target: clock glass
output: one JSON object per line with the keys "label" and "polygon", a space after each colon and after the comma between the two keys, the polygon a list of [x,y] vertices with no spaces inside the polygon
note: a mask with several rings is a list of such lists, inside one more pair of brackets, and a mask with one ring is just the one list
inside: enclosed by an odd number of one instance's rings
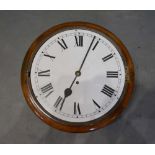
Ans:
{"label": "clock glass", "polygon": [[92,121],[101,117],[107,114],[116,104],[120,98],[123,91],[124,86],[125,82],[125,69],[124,65],[123,60],[118,50],[114,44],[107,37],[96,32],[88,29],[77,28],[75,29],[70,29],[64,30],[52,36],[42,44],[42,45],[35,54],[32,62],[30,74],[30,80],[33,92],[38,102],[38,105],[44,113],[49,116],[62,121],[78,123]]}

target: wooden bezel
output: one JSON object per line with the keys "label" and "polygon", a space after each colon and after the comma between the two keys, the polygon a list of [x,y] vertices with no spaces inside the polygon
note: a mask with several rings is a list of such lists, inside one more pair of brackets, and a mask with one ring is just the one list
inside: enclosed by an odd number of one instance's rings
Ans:
{"label": "wooden bezel", "polygon": [[[26,100],[28,104],[34,113],[42,120],[49,125],[60,130],[66,131],[69,132],[87,132],[95,130],[104,127],[113,121],[120,115],[124,108],[126,108],[133,91],[134,87],[134,66],[131,58],[127,49],[123,44],[120,39],[118,39],[115,35],[105,28],[95,24],[84,22],[67,22],[69,23],[65,23],[57,25],[51,28],[38,37],[32,44],[28,50],[24,59],[21,71],[21,84],[23,93]],[[89,123],[75,125],[77,124],[67,124],[61,123],[58,121],[49,117],[39,108],[38,108],[35,97],[32,92],[29,80],[30,76],[30,71],[32,62],[34,57],[36,53],[43,43],[47,40],[52,36],[63,30],[70,29],[79,28],[79,27],[95,31],[101,34],[106,36],[120,49],[118,50],[123,59],[125,65],[126,79],[125,85],[121,98],[117,104],[117,106],[108,112],[107,115],[102,118],[96,120]]]}

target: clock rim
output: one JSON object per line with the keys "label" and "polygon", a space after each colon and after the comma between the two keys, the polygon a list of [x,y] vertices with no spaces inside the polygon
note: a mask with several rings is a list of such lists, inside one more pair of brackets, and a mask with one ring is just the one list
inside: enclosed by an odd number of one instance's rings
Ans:
{"label": "clock rim", "polygon": [[[134,65],[132,61],[132,59],[127,49],[120,39],[114,34],[102,26],[100,26],[96,24],[85,22],[77,21],[79,22],[69,22],[60,24],[52,27],[40,35],[31,45],[28,50],[26,54],[22,65],[21,74],[21,85],[23,93],[24,96],[27,102],[27,103],[31,109],[42,121],[51,126],[55,128],[63,131],[72,132],[87,132],[102,128],[113,122],[118,117],[127,106],[128,104],[134,89],[135,82],[135,78]],[[121,94],[121,99],[118,104],[117,102],[116,104],[116,108],[115,106],[108,112],[106,117],[100,118],[96,120],[98,121],[89,121],[92,123],[88,124],[83,123],[76,125],[73,123],[67,124],[63,124],[56,120],[49,117],[36,106],[37,105],[34,94],[31,93],[30,88],[32,89],[29,84],[30,72],[31,65],[29,64],[32,64],[33,58],[37,51],[43,43],[47,40],[52,36],[68,28],[79,28],[77,27],[85,28],[89,30],[93,30],[97,31],[100,35],[105,35],[112,40],[112,42],[116,44],[116,45],[119,49],[118,51],[123,59],[124,64],[125,68],[126,79],[125,84],[123,91],[123,98]]]}

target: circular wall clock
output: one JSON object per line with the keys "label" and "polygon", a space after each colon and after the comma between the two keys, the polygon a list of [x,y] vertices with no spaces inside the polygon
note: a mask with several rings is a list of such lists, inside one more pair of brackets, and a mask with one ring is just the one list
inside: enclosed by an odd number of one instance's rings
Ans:
{"label": "circular wall clock", "polygon": [[72,132],[86,132],[101,128],[107,125],[117,118],[119,115],[127,105],[130,97],[133,91],[134,83],[134,69],[132,61],[127,49],[119,39],[112,33],[103,27],[94,24],[83,22],[71,22],[58,25],[51,28],[38,37],[31,45],[25,57],[22,68],[21,75],[21,82],[23,93],[28,104],[34,113],[42,120],[52,127],[65,131]]}

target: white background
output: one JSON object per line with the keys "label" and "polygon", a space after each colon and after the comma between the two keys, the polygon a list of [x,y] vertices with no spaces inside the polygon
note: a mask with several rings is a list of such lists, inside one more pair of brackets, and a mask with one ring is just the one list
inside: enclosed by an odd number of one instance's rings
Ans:
{"label": "white background", "polygon": [[0,7],[0,9],[7,10],[5,9],[12,10],[28,10],[52,10],[141,10],[145,9],[148,10],[153,10],[155,6],[154,3],[155,3],[154,0],[111,0],[95,0],[90,2],[89,0],[80,0],[76,1],[70,0],[42,0],[44,1],[38,0],[1,0]]}

